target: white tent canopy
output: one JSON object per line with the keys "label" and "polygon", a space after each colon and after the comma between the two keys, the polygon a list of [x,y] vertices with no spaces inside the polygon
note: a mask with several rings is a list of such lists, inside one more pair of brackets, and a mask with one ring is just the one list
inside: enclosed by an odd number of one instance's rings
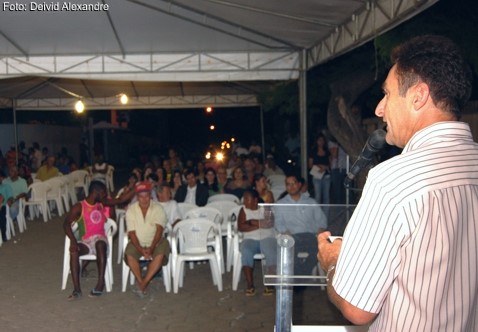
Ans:
{"label": "white tent canopy", "polygon": [[256,94],[278,81],[296,79],[308,69],[360,45],[431,6],[436,0],[198,0],[101,0],[83,0],[66,2],[35,2],[27,1],[3,2],[0,15],[0,107],[11,107],[15,99],[15,109],[69,110],[79,97],[92,109],[121,109],[116,97],[120,93],[128,93],[131,103],[127,108],[152,108],[195,107],[211,104],[222,106],[246,106],[257,105]]}

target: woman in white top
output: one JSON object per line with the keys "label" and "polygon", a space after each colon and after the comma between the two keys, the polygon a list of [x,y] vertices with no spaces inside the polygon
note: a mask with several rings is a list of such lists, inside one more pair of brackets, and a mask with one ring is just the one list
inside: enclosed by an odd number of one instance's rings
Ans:
{"label": "woman in white top", "polygon": [[[238,218],[238,230],[243,233],[243,239],[240,245],[240,250],[242,257],[242,262],[243,270],[247,285],[246,292],[246,296],[255,296],[255,289],[253,280],[254,254],[264,253],[266,261],[266,265],[272,265],[268,262],[275,262],[276,251],[275,236],[272,220],[265,220],[264,215],[264,208],[258,206],[259,198],[257,191],[253,190],[245,190],[243,197],[244,206],[240,211]],[[271,287],[264,288],[264,295],[272,295],[275,290]]]}

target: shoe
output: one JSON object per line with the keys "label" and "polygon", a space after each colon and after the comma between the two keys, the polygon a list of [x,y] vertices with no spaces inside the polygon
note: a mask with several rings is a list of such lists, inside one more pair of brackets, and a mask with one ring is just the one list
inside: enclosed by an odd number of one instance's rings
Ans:
{"label": "shoe", "polygon": [[73,291],[71,295],[68,297],[68,301],[75,301],[81,298],[82,296],[82,292],[80,291]]}
{"label": "shoe", "polygon": [[147,293],[142,291],[139,289],[135,287],[134,288],[133,286],[132,291],[138,298],[143,299],[148,295]]}
{"label": "shoe", "polygon": [[99,291],[95,289],[97,288],[93,288],[90,292],[88,296],[92,298],[99,297],[103,295],[103,291]]}
{"label": "shoe", "polygon": [[270,296],[274,294],[275,292],[275,291],[274,287],[270,287],[266,286],[264,289],[263,294],[263,296]]}
{"label": "shoe", "polygon": [[256,294],[255,289],[256,288],[252,287],[247,289],[246,288],[245,295],[249,297],[256,295],[254,294]]}

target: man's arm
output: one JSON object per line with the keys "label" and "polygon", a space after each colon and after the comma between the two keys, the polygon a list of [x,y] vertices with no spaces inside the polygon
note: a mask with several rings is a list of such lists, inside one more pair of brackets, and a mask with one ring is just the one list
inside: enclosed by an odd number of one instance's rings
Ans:
{"label": "man's arm", "polygon": [[81,213],[81,203],[76,203],[70,210],[67,215],[64,221],[63,226],[64,232],[66,236],[70,239],[70,252],[80,251],[79,250],[77,240],[72,230],[72,224],[80,217]]}
{"label": "man's arm", "polygon": [[151,244],[149,248],[151,253],[152,253],[160,241],[163,235],[164,228],[160,224],[156,224],[156,230],[155,235]]}
{"label": "man's arm", "polygon": [[245,212],[243,208],[242,208],[239,213],[238,220],[238,230],[241,232],[248,232],[259,229],[259,220],[255,219],[251,219],[247,220]]}
{"label": "man's arm", "polygon": [[144,248],[142,247],[136,234],[136,231],[133,230],[128,232],[128,236],[132,244],[138,252],[142,254],[145,258],[146,259],[148,259],[148,257],[146,257]]}
{"label": "man's arm", "polygon": [[327,271],[327,292],[330,300],[342,313],[346,319],[357,325],[363,325],[371,323],[376,318],[377,314],[365,311],[354,306],[338,295],[332,285],[333,277],[335,273],[335,267],[337,263],[342,243],[342,240],[335,240],[332,244],[327,238],[332,234],[327,231],[319,234],[318,237],[318,253],[317,257],[321,266],[324,271]]}

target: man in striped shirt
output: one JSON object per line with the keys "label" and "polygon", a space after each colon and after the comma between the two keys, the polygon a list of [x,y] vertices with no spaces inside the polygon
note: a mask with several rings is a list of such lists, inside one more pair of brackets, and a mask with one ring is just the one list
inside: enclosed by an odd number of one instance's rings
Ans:
{"label": "man in striped shirt", "polygon": [[478,145],[474,142],[468,125],[458,121],[461,110],[471,94],[471,73],[456,45],[446,38],[435,36],[423,36],[414,38],[395,49],[392,54],[393,65],[383,86],[385,96],[376,107],[376,113],[387,125],[386,142],[404,149],[401,154],[378,165],[370,171],[361,199],[346,229],[343,239],[330,243],[327,232],[318,235],[319,249],[318,260],[327,272],[329,297],[347,319],[356,324],[371,324],[370,331],[478,331]]}

